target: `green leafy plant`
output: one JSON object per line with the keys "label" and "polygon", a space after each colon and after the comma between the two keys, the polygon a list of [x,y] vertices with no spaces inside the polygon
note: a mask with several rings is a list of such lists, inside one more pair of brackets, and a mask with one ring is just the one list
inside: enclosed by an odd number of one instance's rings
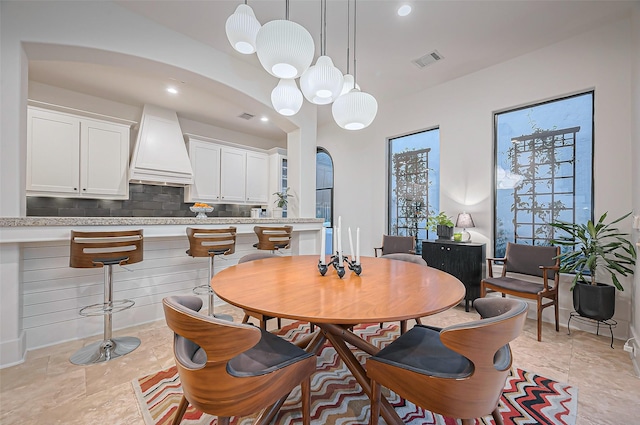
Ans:
{"label": "green leafy plant", "polygon": [[288,204],[288,197],[291,196],[289,193],[290,188],[288,186],[286,189],[280,192],[276,192],[272,195],[276,195],[277,199],[275,201],[276,206],[279,208],[285,208]]}
{"label": "green leafy plant", "polygon": [[561,272],[576,273],[572,283],[572,288],[578,282],[589,283],[585,278],[584,274],[588,271],[590,275],[590,284],[596,285],[596,271],[601,270],[608,272],[615,287],[622,292],[624,289],[619,280],[617,275],[624,276],[633,275],[637,255],[635,247],[628,239],[629,234],[620,232],[614,225],[629,216],[631,212],[607,224],[604,223],[607,213],[603,214],[595,224],[590,219],[586,224],[572,223],[561,221],[550,223],[553,228],[565,231],[566,235],[557,236],[550,242],[570,249],[560,254],[561,266]]}
{"label": "green leafy plant", "polygon": [[451,217],[447,216],[445,212],[441,212],[436,215],[430,215],[427,220],[427,229],[435,231],[438,225],[443,225],[449,227],[455,227]]}

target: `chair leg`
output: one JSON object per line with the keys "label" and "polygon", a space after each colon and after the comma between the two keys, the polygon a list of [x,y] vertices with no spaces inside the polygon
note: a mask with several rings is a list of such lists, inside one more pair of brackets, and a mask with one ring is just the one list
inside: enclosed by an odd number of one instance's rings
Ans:
{"label": "chair leg", "polygon": [[406,320],[402,320],[401,322],[400,320],[400,335],[402,335],[406,332],[407,328],[407,322]]}
{"label": "chair leg", "polygon": [[416,324],[421,325],[422,325],[422,323],[421,318],[417,317],[419,318],[415,318],[416,322]]}
{"label": "chair leg", "polygon": [[541,340],[542,324],[542,301],[540,297],[539,297],[537,301],[537,339],[540,343]]}
{"label": "chair leg", "polygon": [[246,313],[245,313],[243,318],[242,323],[248,323],[250,316]]}
{"label": "chair leg", "polygon": [[230,417],[226,417],[218,416],[218,425],[229,425],[230,423]]}
{"label": "chair leg", "polygon": [[301,387],[302,409],[302,415],[303,425],[310,425],[310,414],[311,410],[310,393],[311,392],[310,385],[310,376],[309,376],[301,382]]}
{"label": "chair leg", "polygon": [[172,422],[172,425],[179,425],[188,407],[189,403],[184,395],[183,395],[177,408],[175,414],[174,418]]}
{"label": "chair leg", "polygon": [[475,419],[461,419],[461,421],[462,425],[475,425]]}
{"label": "chair leg", "polygon": [[504,425],[502,417],[499,411],[498,407],[496,407],[492,413],[492,417],[494,418],[495,425]]}
{"label": "chair leg", "polygon": [[282,327],[281,318],[278,317],[277,320],[278,329],[281,329]]}
{"label": "chair leg", "polygon": [[557,294],[556,293],[556,297],[554,299],[555,318],[556,332],[559,332],[559,306]]}
{"label": "chair leg", "polygon": [[379,418],[380,414],[380,408],[381,388],[380,384],[374,380],[371,380],[371,399],[370,418],[369,425],[378,425]]}

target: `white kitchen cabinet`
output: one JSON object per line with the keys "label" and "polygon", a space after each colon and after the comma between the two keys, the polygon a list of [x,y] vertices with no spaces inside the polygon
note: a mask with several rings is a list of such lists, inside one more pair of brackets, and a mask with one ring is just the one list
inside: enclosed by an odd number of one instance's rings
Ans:
{"label": "white kitchen cabinet", "polygon": [[194,176],[194,184],[186,186],[185,193],[185,202],[205,202],[239,204],[263,205],[268,203],[270,190],[269,182],[270,168],[269,155],[264,151],[252,149],[245,149],[237,145],[227,142],[196,135],[186,134],[187,145]]}
{"label": "white kitchen cabinet", "polygon": [[269,156],[265,153],[249,151],[246,154],[246,203],[263,204],[268,203],[269,197]]}
{"label": "white kitchen cabinet", "polygon": [[33,107],[28,107],[27,145],[27,165],[26,188],[28,196],[74,197],[106,199],[128,199],[128,178],[130,129],[127,125],[92,119],[76,115]]}
{"label": "white kitchen cabinet", "polygon": [[185,202],[220,202],[220,175],[221,153],[221,147],[212,143],[189,137],[187,143],[190,161],[193,170],[194,184],[185,186]]}
{"label": "white kitchen cabinet", "polygon": [[245,202],[246,170],[246,151],[244,150],[225,146],[221,148],[221,175],[220,179],[221,183],[220,193],[222,202],[227,203]]}

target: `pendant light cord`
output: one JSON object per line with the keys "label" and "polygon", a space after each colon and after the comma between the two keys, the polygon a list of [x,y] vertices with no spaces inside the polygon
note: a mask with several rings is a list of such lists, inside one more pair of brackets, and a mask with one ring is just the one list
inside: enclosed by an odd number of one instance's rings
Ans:
{"label": "pendant light cord", "polygon": [[288,22],[289,18],[289,0],[286,0],[285,5],[286,3],[285,18]]}
{"label": "pendant light cord", "polygon": [[354,0],[354,35],[353,40],[354,38],[353,45],[354,56],[353,63],[354,89],[357,85],[356,56],[356,45],[357,23],[357,0]]}
{"label": "pendant light cord", "polygon": [[347,63],[346,70],[346,74],[349,74],[350,66],[350,0],[347,0],[347,9],[348,7],[347,14],[347,52],[346,65]]}

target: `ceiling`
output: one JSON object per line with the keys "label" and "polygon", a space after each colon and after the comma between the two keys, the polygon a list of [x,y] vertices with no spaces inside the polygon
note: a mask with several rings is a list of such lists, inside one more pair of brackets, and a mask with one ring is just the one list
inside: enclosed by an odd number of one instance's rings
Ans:
{"label": "ceiling", "polygon": [[[584,1],[509,0],[493,1],[359,0],[357,4],[356,46],[351,48],[350,71],[353,75],[353,54],[357,58],[356,79],[361,88],[381,101],[414,93],[538,49],[625,16],[634,4],[629,1]],[[53,60],[30,61],[30,79],[43,83],[141,107],[146,102],[176,109],[179,116],[198,121],[275,140],[283,140],[284,132],[273,109],[241,94],[220,90],[220,84],[203,78],[194,79],[181,86],[180,100],[156,89],[172,81],[180,83],[185,77],[157,71]],[[261,68],[256,55],[242,55],[233,50],[227,40],[224,29],[226,19],[242,1],[227,0],[193,1],[184,0],[142,1],[124,0],[115,2],[120,6],[255,66]],[[344,74],[347,69],[347,0],[327,0],[326,52]],[[291,0],[289,4],[289,18],[307,28],[315,39],[317,55],[320,48],[320,0]],[[249,0],[249,4],[262,24],[285,17],[285,0]],[[421,69],[411,62],[436,49],[444,59]],[[318,106],[319,125],[333,122],[329,106]],[[413,6],[413,12],[404,18],[396,14],[397,7],[407,3]],[[247,121],[237,117],[244,111],[257,117]],[[257,119],[263,115],[273,118],[266,124]],[[353,23],[349,39],[353,42]]]}

